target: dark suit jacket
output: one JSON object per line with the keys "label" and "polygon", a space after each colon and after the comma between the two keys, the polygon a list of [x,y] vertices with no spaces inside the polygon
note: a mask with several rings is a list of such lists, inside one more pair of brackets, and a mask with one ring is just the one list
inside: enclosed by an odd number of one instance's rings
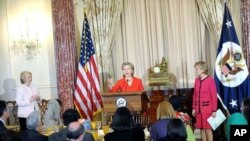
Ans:
{"label": "dark suit jacket", "polygon": [[20,141],[20,139],[18,133],[7,129],[2,121],[0,121],[0,141]]}
{"label": "dark suit jacket", "polygon": [[3,122],[0,120],[0,128],[6,128]]}
{"label": "dark suit jacket", "polygon": [[85,132],[83,139],[83,141],[95,141],[93,135],[91,133]]}
{"label": "dark suit jacket", "polygon": [[[59,132],[55,133],[54,132],[51,136],[50,134],[48,141],[67,141],[67,127],[65,128]],[[91,133],[85,132],[83,139],[83,141],[94,141],[93,135]]]}
{"label": "dark suit jacket", "polygon": [[20,136],[21,140],[22,141],[48,141],[48,137],[44,135],[41,134],[35,130],[31,129],[26,130],[22,131]]}
{"label": "dark suit jacket", "polygon": [[145,135],[143,129],[144,128],[138,127],[135,128],[131,130],[120,131],[116,131],[109,133],[104,136],[105,141],[145,141]]}
{"label": "dark suit jacket", "polygon": [[64,129],[56,133],[51,134],[48,138],[48,141],[66,141],[67,139],[67,135],[66,137],[67,132],[67,128],[64,128]]}

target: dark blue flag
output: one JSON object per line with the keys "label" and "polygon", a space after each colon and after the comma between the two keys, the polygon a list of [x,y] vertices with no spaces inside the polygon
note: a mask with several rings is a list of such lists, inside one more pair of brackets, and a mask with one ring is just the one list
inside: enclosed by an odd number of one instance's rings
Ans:
{"label": "dark blue flag", "polygon": [[217,52],[217,56],[215,64],[215,78],[218,96],[222,103],[224,107],[228,109],[230,113],[239,112],[241,108],[241,103],[244,97],[250,97],[250,81],[249,74],[243,54],[242,49],[240,46],[236,33],[234,25],[231,17],[230,12],[226,4],[225,3],[223,22],[220,40]]}

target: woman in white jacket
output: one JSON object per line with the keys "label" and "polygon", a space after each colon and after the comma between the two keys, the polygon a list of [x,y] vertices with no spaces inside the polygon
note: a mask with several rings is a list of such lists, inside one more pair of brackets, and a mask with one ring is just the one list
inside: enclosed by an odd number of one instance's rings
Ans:
{"label": "woman in white jacket", "polygon": [[22,85],[19,88],[18,86],[16,97],[16,102],[18,106],[18,112],[17,112],[19,119],[20,126],[21,130],[25,130],[27,129],[26,124],[26,119],[30,113],[34,111],[35,110],[39,111],[39,108],[38,103],[40,100],[39,92],[37,87],[32,84],[31,85],[32,79],[32,73],[28,71],[22,71],[20,75],[20,80]]}

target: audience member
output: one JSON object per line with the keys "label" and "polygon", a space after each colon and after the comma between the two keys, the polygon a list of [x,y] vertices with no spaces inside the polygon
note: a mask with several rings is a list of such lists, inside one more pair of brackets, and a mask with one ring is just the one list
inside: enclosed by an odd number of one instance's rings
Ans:
{"label": "audience member", "polygon": [[48,128],[52,127],[57,126],[60,124],[61,120],[61,115],[60,117],[61,109],[61,101],[58,99],[52,99],[50,100],[49,100],[48,104],[47,108],[48,107],[45,113],[44,118],[44,123],[43,121],[44,125],[43,124],[44,128]]}
{"label": "audience member", "polygon": [[43,132],[42,131],[42,127],[40,119],[40,113],[38,111],[34,111],[30,113],[27,118],[26,122],[27,130],[23,130],[21,133],[20,137],[22,141],[48,141],[48,137],[39,133]]}
{"label": "audience member", "polygon": [[124,107],[120,107],[118,108],[117,108],[111,123],[110,128],[111,128],[115,131],[114,132],[108,133],[104,136],[105,141],[145,141],[145,137],[143,129],[140,125],[136,124],[131,113],[130,112],[128,108]]}
{"label": "audience member", "polygon": [[247,121],[249,125],[250,123],[250,98],[244,98],[242,104],[242,112],[246,119]]}
{"label": "audience member", "polygon": [[5,102],[6,101],[0,100],[0,141],[18,141],[20,140],[18,134],[15,132],[7,129],[5,125],[6,122],[9,117],[9,113]]}
{"label": "audience member", "polygon": [[84,129],[83,125],[76,121],[77,122],[71,122],[68,127],[67,134],[67,139],[71,141],[83,141],[83,135],[84,137],[83,131],[84,133]]}
{"label": "audience member", "polygon": [[175,118],[174,119],[170,119],[170,120],[167,127],[167,140],[170,141],[186,141],[187,137],[187,134],[185,126],[181,119]]}
{"label": "audience member", "polygon": [[[72,122],[75,122],[79,120],[80,119],[80,115],[79,114],[76,110],[72,109],[68,109],[63,113],[62,117],[63,119],[63,123],[66,127],[60,131],[49,136],[49,141],[63,141],[67,140],[67,132],[68,128],[67,130],[68,125]],[[92,134],[87,132],[86,131],[85,133],[83,129],[82,133],[84,132],[83,141],[94,141],[94,138]]]}
{"label": "audience member", "polygon": [[22,71],[20,75],[20,80],[22,85],[19,87],[17,89],[16,99],[15,99],[18,106],[18,114],[21,130],[25,130],[27,129],[26,124],[26,119],[29,114],[35,110],[39,111],[39,107],[37,102],[41,99],[40,98],[38,88],[31,83],[32,81],[32,73],[28,71]]}
{"label": "audience member", "polygon": [[174,95],[170,97],[169,100],[169,101],[173,107],[174,110],[176,114],[176,117],[181,119],[185,124],[189,124],[191,119],[189,115],[188,114],[183,112],[183,108],[180,97],[176,95]]}
{"label": "audience member", "polygon": [[128,62],[124,62],[122,65],[123,76],[124,77],[117,81],[115,85],[113,85],[113,80],[110,78],[108,78],[107,83],[109,88],[108,88],[110,92],[126,92],[143,91],[144,89],[142,84],[142,80],[140,78],[134,77],[134,65],[132,63]]}
{"label": "audience member", "polygon": [[151,141],[156,141],[156,140],[161,138],[166,137],[168,131],[167,130],[167,125],[170,119],[174,118],[176,117],[175,112],[172,106],[169,102],[165,101],[161,101],[163,102],[160,102],[157,108],[157,121],[151,126],[150,131],[150,135]]}
{"label": "audience member", "polygon": [[156,141],[186,141],[187,139],[187,134],[185,126],[182,120],[178,118],[172,118],[174,119],[170,119],[167,126],[167,136],[162,138]]}
{"label": "audience member", "polygon": [[194,133],[191,127],[190,126],[191,120],[190,116],[186,113],[182,112],[182,108],[183,110],[180,97],[176,95],[174,95],[170,97],[169,100],[169,101],[172,105],[176,113],[176,117],[182,120],[185,124],[185,126],[187,134],[187,141],[195,141]]}
{"label": "audience member", "polygon": [[246,125],[248,124],[246,119],[242,113],[233,113],[233,114],[229,116],[226,122],[226,136],[228,141],[230,141],[230,125]]}

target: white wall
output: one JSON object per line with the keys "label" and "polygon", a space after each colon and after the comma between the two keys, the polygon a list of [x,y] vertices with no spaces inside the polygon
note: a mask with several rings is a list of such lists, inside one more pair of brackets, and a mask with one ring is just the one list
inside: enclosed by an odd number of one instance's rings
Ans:
{"label": "white wall", "polygon": [[[33,72],[33,82],[39,87],[41,98],[49,99],[52,98],[57,98],[57,91],[56,72],[55,61],[54,48],[53,37],[52,20],[51,5],[51,1],[47,0],[17,0],[1,0],[0,3],[0,52],[1,53],[0,58],[0,86],[2,86],[0,90],[1,99],[8,100],[14,100],[15,98],[16,87],[20,86],[20,72],[26,70]],[[31,51],[33,55],[33,59],[27,59],[28,55],[27,49],[23,52],[19,52],[18,53],[19,49],[13,47],[13,41],[16,41],[26,37],[30,39],[36,41],[38,38],[38,44],[39,48],[34,51]],[[20,47],[25,48],[25,45]]]}

